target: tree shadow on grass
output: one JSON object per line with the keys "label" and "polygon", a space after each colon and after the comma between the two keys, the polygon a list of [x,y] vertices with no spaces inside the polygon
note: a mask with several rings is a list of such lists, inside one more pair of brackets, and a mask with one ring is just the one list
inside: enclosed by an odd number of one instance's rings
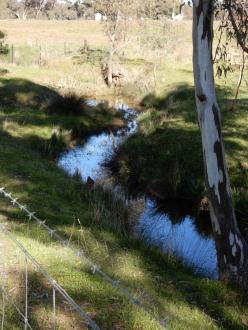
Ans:
{"label": "tree shadow on grass", "polygon": [[[55,292],[55,317],[54,319],[53,306],[53,287],[46,277],[43,276],[40,271],[37,271],[31,263],[29,263],[28,274],[28,321],[32,329],[40,329],[44,330],[52,329],[55,321],[56,328],[63,329],[89,329],[87,321],[81,317],[57,290]],[[18,302],[20,310],[24,311],[25,307],[25,286],[20,281],[19,285],[20,289],[18,295],[12,299]],[[93,308],[92,304],[86,304],[87,295],[83,290],[82,293],[73,294],[73,298],[77,300],[78,304],[85,310],[89,310],[89,306]],[[20,318],[17,322],[14,318],[9,321],[9,329],[14,327],[13,321],[17,326],[25,322]],[[25,279],[25,273],[20,270],[20,278]],[[12,285],[17,285],[16,281]],[[87,296],[90,297],[89,291]],[[66,290],[70,290],[70,288],[66,288]],[[96,317],[92,316],[92,320]],[[11,284],[11,280],[9,280],[10,284]]]}
{"label": "tree shadow on grass", "polygon": [[[154,197],[162,199],[188,200],[198,205],[206,194],[204,186],[203,160],[200,134],[195,107],[194,87],[185,84],[177,86],[163,97],[158,97],[149,93],[141,102],[142,106],[152,111],[152,115],[142,117],[139,122],[141,130],[121,147],[110,161],[108,165],[123,185],[127,187],[129,192],[138,192],[155,195]],[[232,93],[231,89],[217,87],[217,94],[222,111],[223,135],[226,147],[227,158],[230,162],[230,171],[232,186],[239,191],[235,196],[237,208],[248,216],[247,212],[244,208],[243,200],[248,190],[247,172],[248,168],[247,162],[248,154],[247,142],[248,138],[247,132],[248,116],[247,108],[248,99],[241,99],[235,111],[229,111],[232,101]]]}
{"label": "tree shadow on grass", "polygon": [[41,108],[41,106],[47,99],[57,97],[59,93],[45,86],[40,85],[25,79],[0,79],[0,102],[1,106],[13,106],[13,105],[25,107],[32,107],[37,110]]}
{"label": "tree shadow on grass", "polygon": [[[121,114],[106,103],[101,103],[94,107],[89,106],[84,98],[72,93],[62,95],[53,89],[22,79],[0,79],[0,102],[2,114],[2,126],[13,126],[13,130],[21,128],[25,136],[22,141],[32,147],[36,145],[38,149],[45,155],[55,158],[61,152],[71,146],[86,140],[91,134],[99,134],[106,130],[113,130],[125,126],[125,123],[121,116]],[[24,131],[27,126],[27,132]]]}
{"label": "tree shadow on grass", "polygon": [[0,79],[0,105],[4,111],[6,107],[9,113],[15,115],[14,119],[19,120],[26,119],[28,123],[34,123],[41,126],[46,125],[53,125],[55,121],[66,129],[71,128],[71,124],[78,120],[81,124],[84,121],[79,119],[86,119],[84,120],[90,119],[95,122],[100,126],[105,117],[109,117],[110,120],[114,114],[118,118],[121,116],[106,102],[94,107],[88,106],[83,95],[77,95],[70,91],[64,95],[49,87],[35,83],[31,81],[23,79]]}
{"label": "tree shadow on grass", "polygon": [[[159,111],[171,111],[173,115],[182,115],[185,121],[194,122],[196,121],[196,117],[195,94],[194,86],[187,84],[180,84],[175,87],[172,86],[169,92],[164,96],[157,96],[152,93],[146,95],[141,101],[140,105],[146,108],[153,108]],[[217,86],[216,90],[218,99],[220,104],[224,111],[226,111],[232,103],[232,92],[231,88],[222,88]]]}

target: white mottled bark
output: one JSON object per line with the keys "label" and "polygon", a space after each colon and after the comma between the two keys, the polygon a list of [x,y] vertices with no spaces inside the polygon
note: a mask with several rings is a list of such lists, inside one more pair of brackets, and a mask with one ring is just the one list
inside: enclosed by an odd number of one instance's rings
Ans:
{"label": "white mottled bark", "polygon": [[216,245],[220,278],[227,282],[237,283],[247,287],[248,255],[248,247],[241,235],[237,225],[232,199],[229,178],[226,163],[221,128],[220,110],[217,102],[216,95],[214,78],[212,54],[213,20],[212,0],[195,0],[193,11],[193,47],[194,45],[193,59],[196,101],[199,123],[201,131],[205,170],[206,182],[209,194],[210,211]]}

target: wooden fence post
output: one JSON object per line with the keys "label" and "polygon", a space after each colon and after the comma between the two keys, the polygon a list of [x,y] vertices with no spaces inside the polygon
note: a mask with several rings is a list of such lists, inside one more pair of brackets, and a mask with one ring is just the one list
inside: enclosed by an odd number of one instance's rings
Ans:
{"label": "wooden fence post", "polygon": [[84,48],[84,53],[86,53],[87,54],[89,49],[87,40],[84,40],[84,46],[83,50]]}
{"label": "wooden fence post", "polygon": [[39,51],[39,65],[41,68],[42,62],[42,49],[40,44]]}
{"label": "wooden fence post", "polygon": [[12,43],[11,50],[11,63],[14,64],[14,46]]}

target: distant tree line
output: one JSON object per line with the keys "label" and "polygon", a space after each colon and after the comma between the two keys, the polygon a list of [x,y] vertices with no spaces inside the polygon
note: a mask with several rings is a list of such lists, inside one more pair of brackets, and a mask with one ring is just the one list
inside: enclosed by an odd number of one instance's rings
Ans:
{"label": "distant tree line", "polygon": [[36,19],[40,18],[47,19],[51,19],[70,20],[93,15],[93,9],[92,2],[89,0],[81,2],[80,0],[73,2],[68,1],[46,0],[0,0],[0,19],[6,19],[11,18],[22,19],[24,20],[28,18]]}
{"label": "distant tree line", "polygon": [[[25,0],[0,0],[0,19],[7,19],[11,18],[20,19],[48,19],[69,20],[73,20],[82,18],[87,19],[94,19],[95,14],[101,7],[102,0]],[[165,0],[131,0],[133,10],[132,15],[138,17],[148,17],[154,19],[158,19],[165,16],[171,16],[172,12],[178,10],[181,1]],[[127,2],[127,5],[131,5],[129,0],[122,0],[123,3]]]}

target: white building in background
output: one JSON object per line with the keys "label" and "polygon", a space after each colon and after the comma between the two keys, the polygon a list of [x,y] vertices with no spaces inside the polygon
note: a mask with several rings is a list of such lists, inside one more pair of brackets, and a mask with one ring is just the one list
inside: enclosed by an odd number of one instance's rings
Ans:
{"label": "white building in background", "polygon": [[182,8],[186,5],[190,7],[194,6],[193,5],[193,0],[179,0],[180,5],[179,10],[179,14],[175,14],[173,9],[172,16],[172,20],[175,21],[181,21],[184,17],[184,15],[182,11]]}
{"label": "white building in background", "polygon": [[99,21],[98,22],[102,21],[106,21],[107,19],[108,18],[99,12],[98,12],[96,13],[95,14],[95,21]]}
{"label": "white building in background", "polygon": [[172,14],[172,20],[175,21],[180,21],[184,18],[184,14],[183,13],[175,15],[173,11]]}

